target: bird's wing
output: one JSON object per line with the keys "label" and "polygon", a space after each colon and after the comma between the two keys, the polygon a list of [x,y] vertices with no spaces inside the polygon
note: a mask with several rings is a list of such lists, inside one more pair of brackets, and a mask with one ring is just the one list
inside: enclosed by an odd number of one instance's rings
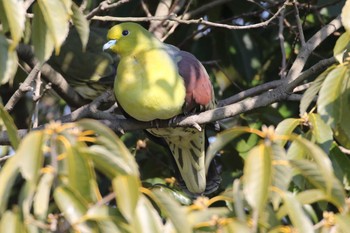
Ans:
{"label": "bird's wing", "polygon": [[190,53],[181,50],[171,45],[166,45],[167,51],[176,63],[178,67],[178,71],[180,75],[184,80],[185,85],[186,89],[186,95],[183,110],[185,114],[193,112],[198,112],[203,111],[214,108],[215,104],[215,99],[213,89],[210,81],[209,76],[206,70],[197,58]]}

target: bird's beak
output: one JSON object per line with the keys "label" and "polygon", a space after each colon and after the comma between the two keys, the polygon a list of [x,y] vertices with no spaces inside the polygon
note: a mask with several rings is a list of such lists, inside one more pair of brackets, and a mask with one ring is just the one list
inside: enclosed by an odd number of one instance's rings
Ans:
{"label": "bird's beak", "polygon": [[103,51],[104,51],[111,48],[112,46],[116,44],[117,40],[109,40],[108,42],[103,45]]}

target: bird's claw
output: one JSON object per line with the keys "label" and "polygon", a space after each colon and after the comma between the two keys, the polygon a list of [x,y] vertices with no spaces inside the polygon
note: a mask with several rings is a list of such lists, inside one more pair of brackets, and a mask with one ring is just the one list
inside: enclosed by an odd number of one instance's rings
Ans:
{"label": "bird's claw", "polygon": [[160,120],[158,119],[154,119],[156,120],[152,120],[151,123],[151,127],[153,127],[154,129],[154,127],[158,129],[160,125]]}
{"label": "bird's claw", "polygon": [[202,127],[197,123],[195,121],[192,125],[192,127],[196,128],[198,131],[202,131]]}
{"label": "bird's claw", "polygon": [[178,118],[178,116],[174,116],[173,118],[169,119],[168,124],[169,128],[170,127],[174,126]]}

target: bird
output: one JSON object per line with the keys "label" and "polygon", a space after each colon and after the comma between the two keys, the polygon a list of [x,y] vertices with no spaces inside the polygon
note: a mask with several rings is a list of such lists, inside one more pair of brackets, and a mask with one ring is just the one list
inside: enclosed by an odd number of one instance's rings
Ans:
{"label": "bird", "polygon": [[[215,108],[215,97],[212,85],[206,70],[197,58],[189,52],[183,51],[172,45],[164,43],[139,24],[131,22],[125,22],[113,26],[107,33],[107,42],[103,45],[103,49],[119,55],[119,62],[113,90],[118,104],[128,117],[141,121],[171,120],[181,115],[187,115],[204,111]],[[149,134],[164,141],[170,150],[186,188],[191,194],[200,195],[217,190],[220,179],[214,178],[208,188],[205,165],[205,157],[206,139],[204,130],[199,130],[193,127],[172,127],[162,128],[157,127],[146,130]]]}

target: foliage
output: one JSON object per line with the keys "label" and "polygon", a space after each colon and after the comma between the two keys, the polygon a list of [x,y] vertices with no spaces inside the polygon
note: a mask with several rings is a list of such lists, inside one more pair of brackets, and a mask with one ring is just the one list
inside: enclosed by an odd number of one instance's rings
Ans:
{"label": "foliage", "polygon": [[[290,101],[286,98],[272,105],[242,111],[240,115],[220,120],[221,133],[207,127],[210,144],[207,149],[206,166],[215,158],[222,168],[222,183],[218,192],[209,197],[192,198],[180,189],[169,166],[171,162],[166,150],[147,138],[139,131],[131,131],[121,135],[120,128],[111,126],[108,113],[118,120],[118,113],[112,112],[105,106],[86,105],[69,115],[71,120],[80,111],[91,111],[86,115],[102,120],[85,119],[71,122],[62,116],[71,96],[38,84],[52,82],[47,79],[51,72],[45,72],[45,64],[58,71],[83,99],[93,99],[106,90],[114,76],[116,59],[101,51],[106,31],[113,23],[94,19],[92,13],[102,15],[109,8],[108,15],[124,17],[147,15],[147,11],[161,13],[162,5],[154,1],[113,1],[106,2],[61,0],[57,1],[41,0],[32,1],[0,0],[0,88],[2,100],[5,104],[17,89],[22,91],[22,101],[15,104],[14,112],[9,113],[7,106],[0,106],[1,128],[7,133],[0,135],[1,149],[0,166],[0,232],[246,232],[348,232],[350,228],[349,198],[350,162],[350,128],[349,120],[350,80],[349,50],[350,46],[350,1],[230,1],[188,1],[174,1],[172,11],[183,16],[180,20],[199,17],[213,21],[250,27],[268,19],[279,9],[285,8],[275,20],[257,29],[234,30],[201,24],[199,20],[190,25],[178,24],[170,20],[150,22],[150,28],[168,42],[192,52],[204,63],[212,78],[218,100],[223,100],[237,93],[244,95],[246,89],[261,87],[289,74],[287,70],[302,59],[297,56],[309,47],[301,38],[309,39],[336,16],[341,14],[344,28],[330,35],[320,49],[315,49],[305,65],[304,73],[312,72],[303,82],[308,88],[296,93],[298,102]],[[29,79],[36,62],[40,64],[43,80],[38,79],[28,90],[19,88],[21,82]],[[323,58],[334,56],[337,62],[316,71],[313,65]],[[37,120],[43,125],[32,130],[32,123]],[[24,138],[20,129],[31,128]],[[161,31],[157,28],[168,29],[169,35]],[[213,3],[218,5],[204,8]],[[50,121],[57,118],[63,121]],[[242,107],[246,102],[239,102]]]}

